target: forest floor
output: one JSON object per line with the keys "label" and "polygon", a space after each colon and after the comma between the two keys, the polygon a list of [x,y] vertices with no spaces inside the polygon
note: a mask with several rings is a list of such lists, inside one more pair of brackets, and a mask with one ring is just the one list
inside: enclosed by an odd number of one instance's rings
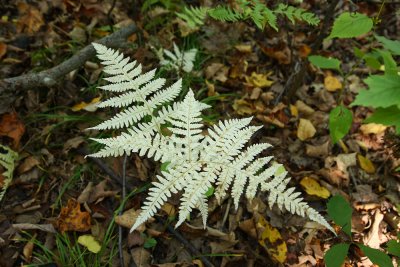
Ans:
{"label": "forest floor", "polygon": [[[279,32],[267,27],[263,32],[250,22],[223,23],[210,19],[196,31],[190,32],[186,24],[174,14],[186,2],[196,6],[199,1],[159,0],[132,1],[90,0],[58,0],[52,1],[24,0],[0,2],[0,79],[8,78],[49,69],[65,61],[89,44],[133,23],[138,28],[118,50],[142,64],[145,71],[159,67],[158,75],[171,82],[182,76],[185,89],[192,88],[198,99],[212,106],[203,117],[209,126],[222,119],[253,116],[252,125],[263,125],[251,142],[266,142],[274,145],[266,153],[274,156],[274,160],[284,165],[292,179],[290,185],[300,192],[307,203],[324,215],[337,231],[337,236],[318,224],[267,205],[267,195],[259,193],[251,202],[242,197],[237,211],[229,198],[218,205],[212,195],[209,201],[209,219],[205,230],[197,213],[179,228],[174,229],[180,196],[171,197],[151,221],[129,235],[136,213],[147,196],[147,188],[160,171],[160,164],[135,154],[128,157],[106,158],[96,161],[84,156],[100,148],[90,138],[100,134],[85,130],[113,115],[112,109],[96,109],[96,103],[105,96],[97,87],[105,84],[99,61],[94,57],[66,75],[56,85],[17,89],[11,105],[1,102],[0,129],[1,144],[10,147],[18,153],[13,180],[0,204],[0,266],[306,266],[325,266],[323,256],[335,244],[352,241],[385,251],[388,240],[396,240],[400,229],[399,209],[400,201],[400,161],[394,150],[398,144],[392,128],[376,124],[364,124],[363,120],[371,113],[371,109],[352,105],[353,122],[349,133],[338,144],[333,144],[329,132],[329,112],[336,106],[339,96],[347,107],[359,91],[366,87],[363,81],[371,71],[354,56],[354,47],[377,47],[368,35],[353,39],[323,41],[321,46],[312,51],[312,45],[319,37],[328,3],[318,0],[302,0],[301,7],[320,16],[321,24],[315,27],[282,19],[278,20]],[[163,49],[173,50],[174,42],[183,51],[196,48],[198,52],[192,72],[178,72],[160,66],[156,51]],[[326,216],[327,199],[338,194],[343,196],[352,206],[352,238],[348,236]],[[375,25],[374,32],[391,39],[399,39],[400,24],[399,5],[388,0],[379,14],[380,22]],[[372,17],[376,16],[383,4],[372,1],[339,1],[334,13],[334,17],[345,11],[357,11]],[[318,69],[307,62],[307,57],[311,53],[341,59],[344,78],[339,72]],[[357,247],[351,245],[345,266],[372,266]],[[123,200],[121,180],[126,169],[127,197]],[[288,86],[299,67],[304,71],[298,80]],[[4,186],[4,177],[0,175],[0,186]],[[117,216],[122,203],[122,216]]]}

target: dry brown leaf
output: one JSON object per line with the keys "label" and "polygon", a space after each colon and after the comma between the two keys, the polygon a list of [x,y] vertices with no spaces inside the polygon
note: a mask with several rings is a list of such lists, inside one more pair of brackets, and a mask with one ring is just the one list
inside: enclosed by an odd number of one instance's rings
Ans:
{"label": "dry brown leaf", "polygon": [[246,53],[251,53],[252,51],[252,46],[247,44],[239,44],[241,45],[236,45],[235,47],[239,52]]}
{"label": "dry brown leaf", "polygon": [[16,112],[11,112],[13,113],[3,114],[0,121],[0,136],[6,136],[12,139],[13,140],[13,144],[12,148],[17,149],[19,145],[21,137],[22,137],[25,132],[25,127],[23,123],[19,120]]}
{"label": "dry brown leaf", "polygon": [[63,149],[63,153],[68,153],[71,149],[75,149],[79,147],[79,145],[86,141],[85,140],[82,136],[78,136],[67,140],[64,144]]}
{"label": "dry brown leaf", "polygon": [[230,69],[223,64],[221,63],[213,63],[206,67],[205,71],[205,75],[207,79],[215,80],[219,81],[223,83],[228,79],[227,77],[229,70]]}
{"label": "dry brown leaf", "polygon": [[88,185],[83,191],[79,197],[78,198],[78,202],[81,203],[87,202],[88,203],[100,202],[101,201],[105,198],[107,197],[111,197],[117,195],[118,191],[114,191],[106,190],[107,180],[104,180],[95,186],[93,186],[90,182]]}
{"label": "dry brown leaf", "polygon": [[6,54],[7,50],[7,45],[5,43],[1,42],[0,43],[0,59]]}
{"label": "dry brown leaf", "polygon": [[324,158],[329,155],[329,146],[330,142],[329,140],[324,143],[320,145],[314,145],[306,144],[306,155],[311,157],[322,158],[320,157]]}
{"label": "dry brown leaf", "polygon": [[[140,209],[136,210],[132,209],[130,209],[126,211],[121,215],[119,215],[115,217],[115,222],[123,227],[130,229],[133,225],[135,222],[141,211]],[[136,231],[141,232],[143,232],[145,229],[145,222],[136,229]]]}
{"label": "dry brown leaf", "polygon": [[67,205],[67,206],[61,208],[61,211],[58,217],[56,222],[56,226],[61,233],[68,231],[75,231],[84,232],[90,230],[91,224],[91,218],[90,214],[86,211],[81,211],[80,205],[77,201],[73,199],[69,199]]}
{"label": "dry brown leaf", "polygon": [[312,52],[311,47],[309,47],[309,46],[305,44],[301,44],[298,48],[298,52],[300,57],[304,58],[308,57],[308,55]]}
{"label": "dry brown leaf", "polygon": [[23,255],[26,262],[30,263],[32,258],[32,255],[34,247],[34,242],[36,238],[36,234],[34,234],[30,240],[27,243],[24,247],[23,250]]}
{"label": "dry brown leaf", "polygon": [[20,14],[21,14],[17,22],[17,31],[18,33],[25,32],[29,34],[32,34],[37,32],[44,23],[43,19],[42,14],[38,9],[23,2],[18,2],[17,6]]}
{"label": "dry brown leaf", "polygon": [[297,100],[295,104],[296,108],[297,108],[299,113],[303,115],[308,116],[312,115],[315,111],[315,110],[302,101],[301,100]]}
{"label": "dry brown leaf", "polygon": [[299,122],[298,128],[297,131],[297,137],[302,141],[304,141],[308,139],[313,137],[315,135],[316,131],[315,127],[313,125],[310,120],[304,119],[301,118]]}
{"label": "dry brown leaf", "polygon": [[18,174],[21,174],[27,172],[33,168],[34,167],[40,164],[39,160],[36,157],[32,156],[27,156],[29,157],[25,158],[23,162],[18,166],[17,170]]}
{"label": "dry brown leaf", "polygon": [[94,112],[97,110],[98,106],[97,106],[99,101],[101,100],[101,96],[93,98],[90,102],[87,103],[83,101],[75,105],[70,109],[75,112],[83,110],[85,110],[89,112]]}
{"label": "dry brown leaf", "polygon": [[136,266],[146,267],[150,267],[151,265],[151,254],[147,250],[142,247],[138,248],[135,248],[130,251],[130,253],[134,262],[135,262]]}
{"label": "dry brown leaf", "polygon": [[324,78],[324,83],[326,90],[330,92],[334,92],[338,90],[342,89],[342,84],[337,77],[330,75],[329,75]]}

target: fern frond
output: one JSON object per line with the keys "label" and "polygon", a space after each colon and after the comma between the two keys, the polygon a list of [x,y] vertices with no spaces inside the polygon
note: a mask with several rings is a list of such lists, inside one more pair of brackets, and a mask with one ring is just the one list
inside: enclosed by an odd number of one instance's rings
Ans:
{"label": "fern frond", "polygon": [[1,186],[0,197],[0,201],[2,200],[4,196],[7,189],[11,183],[13,178],[13,172],[15,168],[15,162],[18,158],[18,153],[7,147],[2,145],[0,145],[0,164],[5,170],[2,174],[4,177],[3,183]]}
{"label": "fern frond", "polygon": [[198,27],[204,24],[204,21],[207,15],[209,8],[205,7],[184,7],[183,12],[177,12],[176,15],[186,22],[189,27],[193,29]]}
{"label": "fern frond", "polygon": [[304,9],[291,6],[284,4],[279,4],[277,8],[274,11],[274,13],[283,15],[286,16],[294,25],[296,19],[302,21],[303,21],[311,25],[318,25],[320,21],[318,17],[314,14],[305,10]]}
{"label": "fern frond", "polygon": [[[137,70],[131,64],[127,67],[122,65],[131,63],[117,52],[97,45],[101,59],[106,62],[109,72],[117,79],[108,79],[113,84],[105,89],[122,93],[104,102],[100,106],[125,107],[125,109],[107,121],[95,127],[95,129],[120,129],[124,130],[119,136],[94,140],[104,145],[104,148],[89,156],[98,157],[129,155],[132,151],[164,163],[168,161],[168,172],[164,171],[152,185],[141,212],[131,229],[133,231],[156,213],[171,195],[183,191],[179,212],[179,217],[176,227],[184,222],[194,208],[198,208],[205,226],[207,220],[208,208],[205,193],[214,183],[217,187],[214,194],[219,202],[230,190],[236,209],[243,194],[250,200],[255,197],[257,190],[268,193],[268,204],[301,216],[305,216],[333,230],[323,217],[307,205],[293,188],[288,188],[289,179],[281,164],[270,164],[272,156],[258,158],[260,154],[271,146],[265,143],[253,144],[245,149],[245,145],[260,127],[250,126],[251,118],[227,120],[216,124],[204,136],[201,112],[209,106],[195,99],[193,91],[189,90],[183,101],[167,106],[163,105],[173,100],[181,90],[181,79],[166,89],[161,89],[165,82],[162,78],[152,80],[155,74],[139,74],[133,77],[132,72]],[[171,135],[165,136],[161,130],[167,124]],[[178,58],[183,55],[176,46],[173,55]],[[151,117],[147,122],[143,121],[144,117]]]}
{"label": "fern frond", "polygon": [[161,53],[160,60],[160,65],[165,66],[168,68],[172,68],[179,72],[181,70],[182,70],[187,73],[191,72],[193,70],[195,58],[197,53],[197,49],[191,49],[187,51],[181,52],[178,47],[174,42],[173,44],[174,50],[174,54],[170,51],[165,49],[164,54],[170,59],[165,59]]}
{"label": "fern frond", "polygon": [[243,13],[240,12],[232,9],[228,7],[222,6],[218,6],[214,8],[208,10],[208,15],[213,18],[220,21],[231,22],[235,22],[245,18],[243,14]]}

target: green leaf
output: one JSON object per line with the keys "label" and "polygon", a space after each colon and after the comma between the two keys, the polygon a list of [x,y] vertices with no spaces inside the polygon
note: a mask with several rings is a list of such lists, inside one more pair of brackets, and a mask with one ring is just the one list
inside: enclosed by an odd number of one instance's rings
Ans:
{"label": "green leaf", "polygon": [[395,240],[389,240],[387,244],[387,249],[388,253],[398,257],[400,257],[400,243]]}
{"label": "green leaf", "polygon": [[387,255],[383,252],[377,249],[371,248],[367,246],[365,246],[361,244],[357,244],[359,247],[363,252],[371,261],[373,263],[379,266],[380,267],[393,267],[393,264],[389,256]]}
{"label": "green leaf", "polygon": [[373,23],[372,19],[367,16],[363,14],[358,13],[354,13],[344,12],[335,20],[331,34],[326,38],[331,39],[336,37],[339,38],[350,38],[357,37],[368,32],[372,29]]}
{"label": "green leaf", "polygon": [[314,65],[322,69],[335,69],[340,71],[340,64],[341,64],[340,60],[339,60],[335,58],[329,58],[321,56],[316,55],[312,55],[308,57],[308,60]]}
{"label": "green leaf", "polygon": [[342,227],[342,230],[349,236],[351,236],[351,226],[352,208],[351,208],[349,203],[340,195],[336,195],[330,199],[327,205],[327,209],[329,217],[337,224]]}
{"label": "green leaf", "polygon": [[207,198],[212,196],[214,193],[215,189],[212,185],[207,191],[206,193],[205,191],[205,195]]}
{"label": "green leaf", "polygon": [[144,245],[142,246],[147,249],[147,248],[151,248],[156,246],[157,244],[157,240],[153,238],[147,238],[145,241]]}
{"label": "green leaf", "polygon": [[376,108],[383,107],[381,108],[386,108],[391,106],[400,104],[400,75],[372,75],[363,81],[369,86],[369,89],[360,91],[355,100],[351,105],[352,106],[360,105],[363,106],[368,106]]}
{"label": "green leaf", "polygon": [[400,135],[400,110],[398,106],[393,105],[393,106],[386,108],[377,108],[373,114],[364,121],[366,123],[370,123],[372,122],[382,124],[389,126],[395,126],[396,130],[396,133]]}
{"label": "green leaf", "polygon": [[378,52],[383,59],[385,67],[385,74],[390,75],[397,75],[397,65],[390,52],[383,50],[378,50]]}
{"label": "green leaf", "polygon": [[385,49],[389,50],[395,55],[400,55],[400,41],[396,41],[388,39],[382,36],[375,35],[375,37],[378,41],[382,43]]}
{"label": "green leaf", "polygon": [[324,256],[324,260],[327,267],[341,267],[347,255],[350,244],[343,243],[341,244],[337,244],[332,247],[328,250]]}
{"label": "green leaf", "polygon": [[334,144],[336,143],[347,134],[350,129],[352,124],[352,120],[353,120],[351,111],[346,108],[343,106],[338,106],[332,110],[329,115],[329,126],[330,134],[332,141]]}

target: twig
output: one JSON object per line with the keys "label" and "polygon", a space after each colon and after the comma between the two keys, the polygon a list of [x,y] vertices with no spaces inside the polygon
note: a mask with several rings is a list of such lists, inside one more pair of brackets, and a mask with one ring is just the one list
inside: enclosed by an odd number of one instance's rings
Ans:
{"label": "twig", "polygon": [[113,22],[111,16],[111,14],[114,9],[116,5],[116,0],[113,0],[112,4],[110,8],[107,13],[107,18],[109,22],[110,26],[112,32],[114,32]]}
{"label": "twig", "polygon": [[[124,207],[124,201],[126,197],[126,169],[127,155],[125,154],[123,162],[122,175],[122,201],[121,208],[119,212],[120,217],[123,213]],[[120,266],[123,267],[125,266],[124,261],[124,257],[122,247],[122,239],[123,229],[121,225],[119,225],[119,235],[118,242],[119,250]]]}
{"label": "twig", "polygon": [[[42,87],[50,87],[55,85],[59,79],[63,77],[70,72],[78,68],[95,55],[95,50],[93,46],[89,44],[69,59],[50,69],[37,73],[30,73],[11,78],[0,80],[0,96],[7,93],[16,98],[16,91]],[[125,42],[126,38],[137,31],[136,25],[132,24],[108,36],[96,41],[96,42],[112,48],[118,48]]]}

